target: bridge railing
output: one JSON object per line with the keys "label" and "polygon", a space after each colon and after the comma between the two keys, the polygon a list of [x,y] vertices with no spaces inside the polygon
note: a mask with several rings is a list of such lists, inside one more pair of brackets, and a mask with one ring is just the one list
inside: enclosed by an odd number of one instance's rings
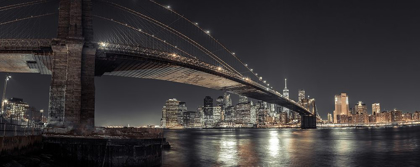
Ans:
{"label": "bridge railing", "polygon": [[23,136],[25,136],[41,135],[42,134],[42,130],[40,128],[32,127],[21,125],[12,124],[4,123],[0,123],[0,136],[3,137]]}
{"label": "bridge railing", "polygon": [[43,47],[51,47],[52,43],[52,40],[50,39],[0,39],[0,50],[12,50],[16,51],[21,50],[39,50]]}
{"label": "bridge railing", "polygon": [[[218,66],[213,65],[203,62],[196,58],[190,58],[180,55],[173,53],[166,52],[153,49],[146,48],[141,46],[133,46],[117,44],[102,43],[98,43],[99,48],[100,50],[117,51],[124,53],[142,54],[153,57],[162,59],[169,60],[193,66],[199,66],[208,70],[217,72],[222,74],[248,83],[249,84],[259,88],[264,91],[269,92],[283,98],[279,92],[262,85],[254,81],[249,78],[239,75],[238,74],[224,69]],[[302,106],[298,103],[293,100],[284,97],[284,99],[300,107],[310,113],[310,111]]]}

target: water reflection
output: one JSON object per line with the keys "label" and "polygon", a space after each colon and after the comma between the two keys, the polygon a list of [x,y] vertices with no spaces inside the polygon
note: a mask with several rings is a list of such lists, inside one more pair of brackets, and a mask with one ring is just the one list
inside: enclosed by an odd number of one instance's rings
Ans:
{"label": "water reflection", "polygon": [[267,150],[269,150],[270,155],[273,157],[277,157],[277,155],[278,155],[280,151],[279,142],[280,141],[278,137],[278,132],[275,130],[273,130],[269,132],[270,136],[269,141],[269,146],[268,144]]}
{"label": "water reflection", "polygon": [[378,129],[323,129],[311,130],[289,129],[240,129],[232,130],[220,129],[186,130],[170,130],[166,131],[165,135],[173,147],[170,151],[163,152],[163,166],[420,166],[417,155],[420,150],[419,146],[420,142],[420,127],[409,127],[411,128],[388,129],[384,128]]}
{"label": "water reflection", "polygon": [[217,153],[219,154],[218,159],[218,164],[220,164],[230,166],[236,166],[237,164],[238,155],[237,147],[238,145],[236,139],[225,135],[222,135],[222,136],[219,141],[219,150]]}

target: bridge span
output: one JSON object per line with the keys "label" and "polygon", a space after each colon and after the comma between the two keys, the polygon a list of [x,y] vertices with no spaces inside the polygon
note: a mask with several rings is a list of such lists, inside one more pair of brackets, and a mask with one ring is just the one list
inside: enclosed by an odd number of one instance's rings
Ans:
{"label": "bridge span", "polygon": [[[94,107],[95,97],[94,76],[100,76],[104,75],[162,80],[187,84],[225,91],[282,106],[299,113],[302,117],[302,128],[316,128],[316,111],[311,111],[292,100],[284,97],[277,91],[262,83],[257,79],[253,79],[240,73],[213,53],[208,51],[205,47],[194,40],[177,31],[165,24],[160,26],[165,30],[175,34],[184,41],[188,41],[192,46],[188,47],[199,49],[200,53],[194,54],[198,51],[187,52],[180,46],[172,44],[153,35],[146,33],[150,40],[156,40],[161,43],[157,46],[153,43],[151,47],[144,44],[103,42],[98,42],[93,39],[92,16],[91,12],[92,2],[88,0],[60,0],[58,32],[57,38],[48,39],[0,39],[0,72],[25,73],[38,73],[52,76],[50,95],[49,124],[53,126],[80,128],[88,129],[94,127]],[[203,53],[212,58],[214,64],[198,56]],[[129,24],[116,23],[132,29]],[[121,7],[121,5],[109,2],[113,6]],[[139,29],[138,32],[145,33],[143,29]],[[108,21],[115,22],[112,18]],[[227,50],[221,43],[221,47]],[[227,52],[237,58],[234,54]]]}

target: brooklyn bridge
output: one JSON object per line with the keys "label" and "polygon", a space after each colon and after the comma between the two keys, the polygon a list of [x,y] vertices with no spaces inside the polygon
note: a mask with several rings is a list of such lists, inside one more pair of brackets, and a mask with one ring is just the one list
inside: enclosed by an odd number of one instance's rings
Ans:
{"label": "brooklyn bridge", "polygon": [[48,126],[57,127],[83,128],[88,129],[94,127],[95,95],[95,77],[104,75],[159,80],[188,84],[218,90],[225,91],[285,107],[300,114],[302,128],[316,128],[316,106],[311,109],[303,106],[291,99],[284,97],[270,85],[246,63],[240,60],[236,54],[212,36],[211,32],[202,28],[196,23],[176,12],[169,6],[164,6],[153,1],[135,1],[140,8],[133,9],[130,1],[84,0],[40,0],[27,2],[19,1],[8,1],[0,7],[0,12],[5,13],[0,16],[0,72],[17,73],[37,73],[51,76]]}

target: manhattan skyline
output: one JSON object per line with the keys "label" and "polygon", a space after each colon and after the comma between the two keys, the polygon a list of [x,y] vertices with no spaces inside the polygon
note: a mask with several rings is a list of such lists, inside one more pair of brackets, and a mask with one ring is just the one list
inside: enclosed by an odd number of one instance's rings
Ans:
{"label": "manhattan skyline", "polygon": [[[280,93],[284,87],[284,78],[288,78],[288,87],[291,99],[297,100],[298,89],[305,89],[306,94],[316,99],[319,112],[323,119],[334,110],[334,95],[345,91],[349,97],[349,105],[353,106],[360,100],[367,104],[380,103],[382,109],[390,110],[394,108],[407,112],[420,111],[418,81],[416,63],[420,60],[417,47],[420,41],[419,25],[415,7],[417,2],[396,4],[384,0],[376,3],[350,2],[323,2],[269,1],[262,3],[256,3],[237,1],[229,1],[224,5],[191,1],[157,1],[162,4],[171,5],[172,9],[199,23],[203,27],[210,30],[213,36],[232,50],[245,62],[268,81]],[[188,102],[189,109],[194,110],[202,104],[202,97],[208,95],[213,97],[222,96],[224,92],[175,83],[140,79],[102,76],[96,78],[96,117],[97,125],[117,124],[121,125],[128,124],[132,125],[157,124],[163,102],[171,97]],[[48,109],[48,93],[50,77],[37,74],[12,74],[13,77],[7,90],[7,98],[15,97],[22,98],[31,105],[44,110]],[[238,96],[232,96],[235,104]],[[249,25],[248,22],[259,23]],[[0,77],[5,78],[3,72]]]}

